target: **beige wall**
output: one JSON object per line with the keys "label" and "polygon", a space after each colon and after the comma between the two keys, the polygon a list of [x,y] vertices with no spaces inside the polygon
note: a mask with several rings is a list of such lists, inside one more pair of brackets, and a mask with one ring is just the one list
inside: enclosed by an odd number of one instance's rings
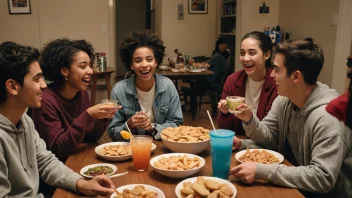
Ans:
{"label": "beige wall", "polygon": [[269,14],[260,14],[259,9],[263,4],[263,0],[237,0],[237,9],[236,42],[237,43],[235,47],[236,51],[235,66],[236,71],[243,69],[239,61],[240,48],[240,44],[243,36],[247,33],[254,31],[263,31],[265,26],[274,27],[279,24],[278,17],[279,19],[279,0],[266,0],[265,2],[269,9]]}
{"label": "beige wall", "polygon": [[279,23],[283,28],[283,29],[291,33],[291,38],[301,38],[312,37],[316,43],[320,45],[323,49],[325,58],[324,66],[318,80],[331,86],[332,82],[332,78],[336,38],[337,26],[331,26],[332,16],[339,13],[339,1],[333,0],[285,0],[281,0],[280,3]]}
{"label": "beige wall", "polygon": [[0,25],[1,29],[0,34],[0,43],[6,41],[12,41],[27,45],[33,46],[37,48],[41,47],[40,42],[39,28],[38,13],[38,0],[31,0],[31,13],[33,14],[27,15],[10,15],[8,11],[8,1],[0,1]]}
{"label": "beige wall", "polygon": [[[111,61],[110,45],[114,45],[114,43],[110,42],[109,31],[109,0],[59,0],[32,0],[31,3],[32,14],[28,15],[9,15],[7,1],[0,1],[0,22],[1,26],[0,41],[6,41],[11,40],[23,44],[29,45],[40,48],[46,43],[51,40],[62,37],[68,37],[72,39],[85,39],[91,42],[97,52],[107,52],[107,59]],[[101,32],[101,25],[106,25],[106,32]]]}
{"label": "beige wall", "polygon": [[[161,4],[155,5],[160,7],[161,17],[156,19],[161,21],[161,26],[157,26],[156,31],[161,37],[167,47],[166,50],[167,54],[175,55],[174,49],[179,49],[184,54],[189,54],[191,57],[201,55],[210,56],[214,48],[217,36],[216,33],[216,0],[208,0],[208,14],[188,14],[188,0],[163,0]],[[184,19],[182,20],[177,19],[177,4],[181,3],[184,3]]]}

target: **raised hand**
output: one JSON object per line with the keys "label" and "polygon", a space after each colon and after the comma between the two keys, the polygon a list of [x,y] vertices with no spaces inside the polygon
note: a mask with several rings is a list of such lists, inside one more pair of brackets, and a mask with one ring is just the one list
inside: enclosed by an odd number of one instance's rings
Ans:
{"label": "raised hand", "polygon": [[236,111],[240,111],[242,113],[236,113],[235,116],[245,122],[247,122],[252,119],[253,114],[248,105],[244,103],[240,104],[236,109]]}
{"label": "raised hand", "polygon": [[227,104],[227,101],[225,99],[221,99],[218,103],[218,107],[219,111],[220,111],[225,114],[227,114],[229,111]]}
{"label": "raised hand", "polygon": [[129,120],[128,118],[127,124],[128,124],[130,128],[135,129],[137,127],[146,130],[152,128],[149,117],[144,112],[140,111],[141,112],[136,112],[135,116],[134,114]]}
{"label": "raised hand", "polygon": [[108,105],[109,104],[99,103],[101,104],[97,104],[91,107],[86,110],[90,116],[95,117],[93,118],[101,119],[105,118],[110,119],[113,117],[116,112],[118,108],[121,108],[121,106],[119,107]]}

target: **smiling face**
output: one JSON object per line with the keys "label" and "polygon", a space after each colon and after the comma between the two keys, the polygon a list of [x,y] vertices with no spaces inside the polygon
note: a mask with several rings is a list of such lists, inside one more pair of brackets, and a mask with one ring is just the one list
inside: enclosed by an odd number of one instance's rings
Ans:
{"label": "smiling face", "polygon": [[265,72],[265,62],[269,57],[270,59],[270,51],[264,54],[259,45],[259,41],[255,39],[251,38],[247,38],[242,41],[241,45],[240,54],[240,61],[245,71],[248,76],[259,76],[263,73]]}
{"label": "smiling face", "polygon": [[132,56],[132,62],[131,69],[135,72],[136,76],[136,79],[137,83],[144,83],[153,85],[154,83],[154,74],[156,69],[157,63],[156,59],[155,59],[153,51],[149,48],[145,47],[140,47],[142,48],[137,48],[134,52]]}
{"label": "smiling face", "polygon": [[63,83],[68,83],[69,86],[78,91],[81,90],[87,90],[88,87],[90,83],[91,77],[93,73],[93,71],[91,67],[90,66],[90,58],[87,53],[83,52],[84,51],[79,51],[74,55],[72,65],[71,63],[70,68],[62,68],[61,71],[62,75],[63,75],[69,79]]}
{"label": "smiling face", "polygon": [[30,64],[29,68],[29,72],[25,75],[24,79],[23,86],[19,86],[18,93],[16,97],[17,103],[22,104],[25,108],[28,107],[38,108],[41,106],[42,94],[42,89],[45,89],[47,86],[43,78],[42,77],[42,71],[37,61],[35,61]]}
{"label": "smiling face", "polygon": [[289,76],[287,76],[287,69],[285,65],[284,66],[285,59],[284,55],[280,54],[276,54],[274,62],[274,68],[270,76],[276,81],[278,92],[278,94],[282,96],[286,96],[290,98],[290,93],[292,93],[292,90],[294,86],[293,74],[292,74]]}

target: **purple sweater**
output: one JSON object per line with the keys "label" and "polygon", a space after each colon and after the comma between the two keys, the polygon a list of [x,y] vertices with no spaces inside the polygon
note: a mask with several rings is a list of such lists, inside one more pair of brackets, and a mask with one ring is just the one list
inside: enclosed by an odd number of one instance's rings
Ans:
{"label": "purple sweater", "polygon": [[87,113],[86,109],[90,107],[89,99],[87,91],[79,91],[71,101],[64,98],[50,86],[45,90],[43,92],[41,108],[32,109],[32,118],[34,122],[36,130],[37,130],[41,138],[46,142],[48,149],[52,151],[61,161],[65,161],[68,156],[77,149],[81,142],[95,142],[102,136],[109,122],[106,118],[101,120],[92,117]]}

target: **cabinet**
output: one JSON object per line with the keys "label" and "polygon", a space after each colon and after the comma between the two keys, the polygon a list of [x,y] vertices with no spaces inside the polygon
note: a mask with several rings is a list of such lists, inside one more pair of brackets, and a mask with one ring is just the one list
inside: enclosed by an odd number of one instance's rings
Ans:
{"label": "cabinet", "polygon": [[228,42],[229,52],[230,50],[229,65],[229,69],[227,72],[226,76],[234,72],[235,45],[236,37],[236,18],[237,0],[221,0],[220,11],[220,29],[219,36],[222,36],[226,38]]}

